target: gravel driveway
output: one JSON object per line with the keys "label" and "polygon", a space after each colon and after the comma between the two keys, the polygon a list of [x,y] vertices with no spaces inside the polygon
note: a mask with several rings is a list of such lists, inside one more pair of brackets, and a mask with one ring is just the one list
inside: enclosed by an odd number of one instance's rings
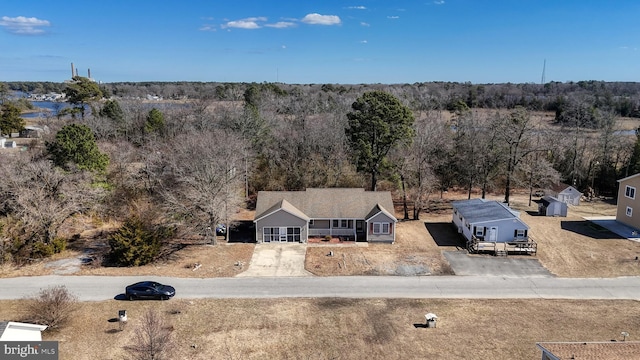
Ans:
{"label": "gravel driveway", "polygon": [[525,255],[521,255],[504,257],[497,257],[489,255],[469,255],[464,251],[448,251],[443,254],[449,262],[451,267],[456,275],[479,276],[525,277],[554,277],[549,271],[541,265],[537,258]]}

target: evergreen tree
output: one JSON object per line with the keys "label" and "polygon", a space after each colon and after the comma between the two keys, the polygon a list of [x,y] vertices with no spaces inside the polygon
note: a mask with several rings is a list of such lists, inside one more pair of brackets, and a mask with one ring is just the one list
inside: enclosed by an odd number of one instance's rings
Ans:
{"label": "evergreen tree", "polygon": [[77,76],[73,77],[74,82],[68,85],[64,92],[66,95],[68,102],[74,105],[74,107],[78,109],[81,114],[82,118],[84,118],[85,106],[88,102],[101,99],[103,95],[97,83],[85,77]]}
{"label": "evergreen tree", "polygon": [[18,132],[24,129],[25,123],[24,119],[20,117],[21,112],[19,108],[10,102],[5,102],[0,108],[1,109],[0,120],[0,130],[2,134],[6,134],[10,136],[14,132]]}
{"label": "evergreen tree", "polygon": [[377,177],[380,173],[387,155],[391,149],[403,143],[410,144],[414,134],[413,126],[414,120],[412,112],[391,94],[380,91],[372,91],[365,93],[352,104],[353,111],[347,114],[348,125],[345,131],[350,145],[354,152],[357,167],[359,171],[365,171],[371,175],[371,189],[375,191],[377,182]]}
{"label": "evergreen tree", "polygon": [[47,144],[47,149],[55,165],[68,170],[70,163],[76,164],[80,170],[104,172],[109,162],[109,158],[107,154],[100,152],[96,143],[94,134],[88,126],[79,124],[71,124],[63,127],[57,134],[54,141]]}
{"label": "evergreen tree", "polygon": [[145,132],[150,133],[154,132],[159,133],[164,132],[165,126],[165,122],[164,117],[161,111],[154,108],[149,111],[146,119],[145,126]]}
{"label": "evergreen tree", "polygon": [[160,253],[162,241],[173,235],[173,231],[164,227],[159,227],[155,229],[150,225],[146,224],[138,217],[132,217],[126,221],[122,227],[116,232],[110,236],[108,241],[111,249],[109,255],[112,261],[118,265],[127,266],[139,266],[147,264],[155,260]]}
{"label": "evergreen tree", "polygon": [[102,108],[100,109],[99,114],[101,117],[105,117],[110,119],[119,125],[124,119],[124,113],[121,108],[119,104],[116,100],[107,100]]}

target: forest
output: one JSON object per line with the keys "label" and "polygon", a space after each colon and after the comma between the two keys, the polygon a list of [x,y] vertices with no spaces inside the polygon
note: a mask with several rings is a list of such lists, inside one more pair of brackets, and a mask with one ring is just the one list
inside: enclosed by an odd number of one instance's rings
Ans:
{"label": "forest", "polygon": [[[259,190],[300,190],[313,187],[355,187],[392,191],[395,200],[405,203],[405,219],[416,219],[428,208],[430,200],[453,188],[483,196],[489,192],[504,194],[505,203],[514,189],[540,190],[562,181],[594,196],[615,196],[617,179],[640,172],[640,147],[634,125],[640,114],[640,83],[613,83],[593,81],[570,83],[473,85],[469,83],[366,84],[199,83],[195,82],[98,84],[77,76],[72,82],[60,83],[0,82],[0,128],[5,138],[27,125],[47,126],[48,132],[40,139],[31,139],[23,151],[0,150],[0,167],[5,175],[0,180],[0,262],[39,258],[61,251],[69,240],[61,232],[66,221],[82,215],[98,224],[114,220],[124,225],[109,240],[115,258],[133,261],[141,257],[129,250],[147,247],[153,257],[166,239],[202,236],[222,222],[228,225],[239,208],[251,207]],[[62,92],[72,107],[30,122],[20,117],[25,102],[11,98],[11,91],[30,93]],[[147,100],[150,94],[162,100]]]}

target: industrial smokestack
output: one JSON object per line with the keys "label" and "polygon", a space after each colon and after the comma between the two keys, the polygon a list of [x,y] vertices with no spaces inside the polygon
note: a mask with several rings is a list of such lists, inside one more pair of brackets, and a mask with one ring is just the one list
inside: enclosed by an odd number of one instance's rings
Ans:
{"label": "industrial smokestack", "polygon": [[88,78],[91,79],[91,72],[89,67],[88,72]]}
{"label": "industrial smokestack", "polygon": [[75,64],[71,63],[71,73],[72,77],[71,78],[75,77],[74,76],[74,68],[75,70],[74,65]]}

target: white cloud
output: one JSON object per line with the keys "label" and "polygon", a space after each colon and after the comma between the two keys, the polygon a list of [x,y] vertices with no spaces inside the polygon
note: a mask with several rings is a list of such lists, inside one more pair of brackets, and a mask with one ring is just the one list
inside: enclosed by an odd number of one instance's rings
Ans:
{"label": "white cloud", "polygon": [[445,4],[445,1],[443,0],[436,0],[432,2],[437,5],[441,5]]}
{"label": "white cloud", "polygon": [[312,13],[306,15],[301,21],[308,24],[319,25],[339,25],[341,22],[339,16],[333,15],[321,15],[316,13]]}
{"label": "white cloud", "polygon": [[34,17],[28,18],[23,16],[19,16],[14,18],[3,16],[0,20],[0,26],[5,27],[7,31],[15,34],[28,35],[36,35],[45,33],[45,30],[41,28],[50,26],[50,21],[38,19]]}
{"label": "white cloud", "polygon": [[396,20],[394,19],[399,19],[399,16],[387,16],[388,19],[393,19]]}
{"label": "white cloud", "polygon": [[368,42],[367,40],[363,40],[361,41],[360,42],[360,43],[365,44],[369,43]]}
{"label": "white cloud", "polygon": [[291,22],[282,21],[272,24],[265,24],[266,27],[279,28],[286,28],[295,27],[296,25],[295,23]]}
{"label": "white cloud", "polygon": [[218,30],[210,25],[204,25],[199,28],[200,31],[215,31]]}
{"label": "white cloud", "polygon": [[221,25],[222,28],[229,28],[250,29],[258,29],[262,27],[257,22],[263,22],[267,21],[267,17],[251,17],[249,18],[231,21],[229,21],[225,24]]}
{"label": "white cloud", "polygon": [[361,22],[360,25],[364,27],[369,27],[370,25],[370,24],[365,22]]}
{"label": "white cloud", "polygon": [[348,9],[362,10],[366,10],[366,7],[361,5],[359,6],[349,6]]}

